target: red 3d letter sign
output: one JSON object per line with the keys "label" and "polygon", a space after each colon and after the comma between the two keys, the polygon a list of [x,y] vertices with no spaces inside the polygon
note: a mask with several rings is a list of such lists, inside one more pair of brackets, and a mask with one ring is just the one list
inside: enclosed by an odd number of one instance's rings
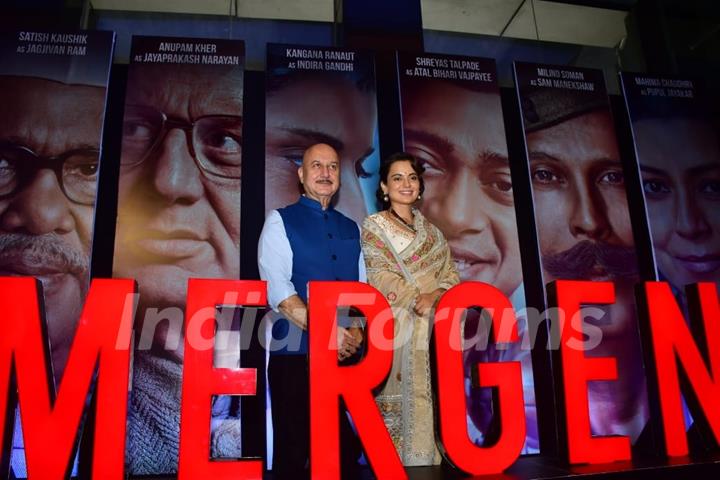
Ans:
{"label": "red 3d letter sign", "polygon": [[556,306],[566,319],[561,327],[560,350],[561,360],[560,364],[563,393],[560,400],[564,405],[564,412],[561,405],[559,415],[565,418],[567,453],[569,463],[605,463],[622,460],[629,460],[631,455],[630,442],[628,436],[591,436],[587,383],[590,381],[618,379],[616,359],[611,357],[586,357],[584,351],[576,347],[584,343],[583,332],[579,329],[573,329],[571,319],[580,314],[580,306],[590,304],[612,304],[615,300],[614,286],[611,282],[567,281],[550,282],[548,290],[551,306]]}
{"label": "red 3d letter sign", "polygon": [[261,460],[227,461],[209,461],[210,437],[211,399],[213,395],[256,395],[256,370],[247,368],[233,369],[213,368],[213,344],[216,327],[216,313],[219,306],[229,307],[240,306],[266,306],[266,286],[264,281],[201,280],[189,279],[186,315],[179,457],[179,479],[261,479],[263,467]]}
{"label": "red 3d letter sign", "polygon": [[[6,475],[15,408],[20,405],[28,473],[31,478],[65,478],[70,471],[77,434],[96,367],[97,373],[95,422],[91,471],[93,478],[123,479],[130,343],[135,285],[132,280],[93,280],[87,296],[57,395],[53,386],[47,334],[40,304],[40,284],[32,278],[0,278],[0,412],[4,412],[5,424],[0,430],[0,476]],[[309,295],[311,470],[313,479],[340,479],[339,431],[340,399],[344,400],[377,478],[402,479],[407,477],[374,400],[373,390],[385,380],[393,361],[394,320],[385,298],[370,285],[354,282],[310,282]],[[478,386],[497,388],[501,435],[494,445],[482,448],[471,443],[467,434],[462,349],[461,317],[466,308],[479,306],[491,314],[495,342],[517,342],[517,323],[509,300],[495,287],[470,281],[448,290],[437,305],[434,332],[440,437],[444,454],[453,465],[470,474],[499,473],[518,457],[526,435],[520,362],[477,364]],[[213,348],[218,306],[265,306],[265,282],[230,280],[189,280],[186,317],[179,467],[179,478],[261,479],[261,461],[217,462],[209,461],[210,407],[212,395],[255,395],[256,370],[213,368]],[[692,320],[702,320],[705,339],[701,354],[667,283],[648,282],[638,298],[647,320],[668,455],[684,455],[688,452],[678,379],[678,364],[683,366],[699,410],[692,413],[712,434],[717,443],[720,438],[720,308],[716,284],[698,284],[688,293]],[[628,437],[591,437],[588,411],[587,382],[594,380],[612,380],[618,378],[615,358],[586,356],[582,350],[570,347],[583,344],[582,333],[566,322],[561,335],[561,408],[567,432],[568,458],[571,463],[601,463],[631,458]],[[614,286],[607,282],[558,281],[549,286],[550,297],[568,320],[579,313],[581,305],[614,303]],[[358,364],[341,367],[337,360],[336,320],[338,307],[357,307],[367,319],[366,354]]]}
{"label": "red 3d letter sign", "polygon": [[492,447],[479,447],[472,443],[467,433],[466,406],[461,342],[463,337],[461,325],[463,314],[467,308],[481,307],[492,316],[493,333],[496,343],[508,343],[518,341],[517,322],[511,303],[497,288],[487,284],[476,282],[466,282],[450,289],[442,297],[436,309],[434,328],[436,363],[437,400],[439,404],[440,436],[445,455],[456,467],[472,475],[500,473],[516,460],[525,442],[526,428],[520,362],[482,363],[475,366],[478,370],[479,387],[493,387],[498,389],[501,436]]}
{"label": "red 3d letter sign", "polygon": [[698,337],[704,336],[709,368],[700,353],[682,313],[668,284],[664,282],[647,282],[639,300],[649,323],[651,335],[651,348],[654,355],[656,380],[660,404],[666,451],[669,456],[687,455],[688,447],[683,417],[677,364],[682,364],[700,410],[693,411],[694,421],[706,423],[705,428],[711,431],[716,444],[720,441],[720,306],[718,301],[717,286],[713,283],[700,283],[688,288],[688,299],[691,321],[703,324],[697,329],[700,333]]}
{"label": "red 3d letter sign", "polygon": [[[373,389],[382,383],[389,373],[392,364],[393,352],[391,347],[394,333],[394,322],[389,305],[380,292],[366,284],[355,282],[309,282],[309,320],[308,324],[310,384],[311,476],[313,480],[334,480],[340,478],[339,429],[339,401],[342,397],[353,420],[369,462],[378,479],[403,479],[407,477],[374,399]],[[351,366],[339,366],[337,356],[336,318],[338,306],[358,308],[367,319],[366,355],[359,363]],[[382,342],[372,341],[379,338]]]}
{"label": "red 3d letter sign", "polygon": [[[42,298],[39,282],[32,278],[0,278],[0,396],[0,411],[5,412],[6,421],[12,421],[12,416],[6,414],[15,410],[15,395],[8,395],[12,378],[17,385],[28,474],[30,478],[59,479],[69,477],[77,432],[96,365],[98,369],[96,393],[97,402],[92,471],[93,478],[122,479],[124,466],[125,429],[129,364],[129,343],[118,345],[118,338],[129,339],[132,325],[134,282],[130,280],[93,280],[77,328],[57,396],[53,385],[47,337],[37,298]],[[12,432],[11,428],[0,428],[0,444],[4,453],[11,438],[3,438],[3,432]],[[3,465],[7,470],[7,458]]]}

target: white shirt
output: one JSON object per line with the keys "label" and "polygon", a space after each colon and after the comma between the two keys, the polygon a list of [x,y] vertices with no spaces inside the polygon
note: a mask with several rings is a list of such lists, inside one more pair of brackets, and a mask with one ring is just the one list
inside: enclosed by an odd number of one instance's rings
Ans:
{"label": "white shirt", "polygon": [[[277,210],[272,210],[267,216],[260,236],[258,248],[258,263],[261,279],[268,282],[268,302],[272,309],[277,312],[280,303],[290,297],[297,294],[294,286],[291,281],[293,260],[293,253],[287,236],[282,218]],[[366,269],[363,255],[361,250],[358,261],[358,279],[361,283],[367,281]]]}

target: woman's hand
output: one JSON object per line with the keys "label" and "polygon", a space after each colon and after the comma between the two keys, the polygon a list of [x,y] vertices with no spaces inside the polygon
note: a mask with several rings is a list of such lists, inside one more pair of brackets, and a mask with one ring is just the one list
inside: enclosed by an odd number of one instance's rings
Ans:
{"label": "woman's hand", "polygon": [[445,291],[445,289],[439,288],[429,293],[422,293],[417,296],[415,300],[413,308],[416,314],[423,316],[428,314],[431,309],[434,305],[437,300]]}

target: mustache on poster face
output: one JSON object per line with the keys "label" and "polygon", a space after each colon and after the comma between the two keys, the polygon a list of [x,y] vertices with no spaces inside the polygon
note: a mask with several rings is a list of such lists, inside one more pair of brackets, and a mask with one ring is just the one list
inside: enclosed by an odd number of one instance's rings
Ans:
{"label": "mustache on poster face", "polygon": [[634,248],[584,240],[564,251],[543,256],[543,267],[552,276],[556,278],[575,280],[588,279],[598,275],[598,270],[602,270],[607,275],[612,278],[630,278],[638,275],[637,257]]}
{"label": "mustache on poster face", "polygon": [[20,233],[0,234],[0,267],[12,267],[13,262],[29,263],[51,267],[59,272],[64,272],[76,275],[85,275],[89,268],[89,258],[85,253],[64,243],[57,234],[53,233],[42,235],[32,235]]}

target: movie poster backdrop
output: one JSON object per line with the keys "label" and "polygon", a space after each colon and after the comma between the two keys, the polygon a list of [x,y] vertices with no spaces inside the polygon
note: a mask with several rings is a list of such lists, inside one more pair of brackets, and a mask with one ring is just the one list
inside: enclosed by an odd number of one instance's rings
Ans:
{"label": "movie poster backdrop", "polygon": [[[266,70],[265,176],[265,213],[295,203],[302,192],[297,173],[305,150],[316,143],[326,143],[338,151],[341,167],[341,187],[333,199],[334,207],[360,225],[367,215],[376,211],[375,196],[378,181],[379,153],[374,55],[356,50],[294,45],[268,44]],[[267,465],[272,466],[273,439],[269,388],[266,392]],[[267,326],[265,337],[270,339],[270,326],[276,314],[270,310],[263,324]]]}
{"label": "movie poster backdrop", "polygon": [[720,278],[720,211],[717,207],[720,200],[720,145],[718,124],[707,109],[710,100],[697,81],[685,78],[663,77],[623,73],[621,78],[639,165],[652,240],[658,278],[671,284],[677,296],[684,297],[684,286],[698,282],[718,282]]}
{"label": "movie poster backdrop", "polygon": [[[621,73],[621,80],[632,131],[651,236],[657,279],[668,282],[687,316],[686,285],[701,282],[713,282],[717,284],[720,279],[720,146],[718,123],[708,109],[710,99],[704,85],[693,79],[628,73]],[[692,421],[688,408],[684,405],[685,425],[690,428]]]}
{"label": "movie poster backdrop", "polygon": [[267,48],[266,87],[265,184],[265,213],[295,203],[301,193],[297,172],[302,160],[303,152],[314,143],[325,143],[337,149],[341,164],[341,187],[334,198],[335,207],[360,225],[368,213],[374,213],[376,209],[374,195],[377,184],[378,155],[377,116],[374,58],[372,54],[353,50],[305,46],[269,44]]}
{"label": "movie poster backdrop", "polygon": [[637,445],[649,418],[646,388],[633,291],[634,285],[640,280],[621,160],[602,71],[597,70],[515,62],[516,86],[522,113],[544,284],[559,279],[611,281],[615,284],[616,303],[609,305],[594,305],[583,312],[582,323],[587,339],[584,345],[586,356],[611,356],[617,359],[618,380],[612,381],[591,381],[588,385],[590,427],[593,435],[626,435]]}
{"label": "movie poster backdrop", "polygon": [[[4,275],[35,276],[42,284],[52,363],[56,385],[60,382],[89,284],[96,201],[101,154],[101,141],[114,36],[113,32],[93,31],[58,32],[44,31],[6,32],[0,33],[0,92],[2,111],[0,118],[0,269]],[[16,478],[27,477],[19,410],[12,439],[11,469]],[[77,473],[77,461],[72,472]]]}
{"label": "movie poster backdrop", "polygon": [[[139,296],[136,317],[136,340],[127,429],[127,461],[129,474],[166,474],[177,471],[182,363],[182,328],[188,278],[241,278],[239,269],[244,49],[243,41],[189,38],[133,37],[124,111],[117,222],[113,270],[113,276],[137,279]],[[240,457],[240,419],[236,402],[230,397],[213,397],[210,456],[217,457]],[[239,343],[215,340],[216,367],[237,367]],[[219,332],[229,332],[233,313],[224,310],[218,316]],[[217,357],[227,358],[227,363],[218,364]]]}
{"label": "movie poster backdrop", "polygon": [[[425,189],[419,207],[425,216],[442,231],[449,244],[461,281],[479,281],[491,284],[500,289],[511,301],[519,317],[520,334],[526,333],[523,314],[526,304],[510,168],[495,61],[491,59],[430,54],[414,54],[398,53],[398,63],[402,112],[404,149],[418,159],[424,168]],[[468,434],[477,445],[492,443],[493,419],[492,389],[472,386],[470,369],[479,362],[521,361],[522,365],[527,424],[527,437],[523,453],[535,453],[539,451],[531,354],[529,342],[519,342],[508,348],[488,344],[489,330],[480,324],[478,312],[471,311],[466,318],[464,356],[468,413]]]}

